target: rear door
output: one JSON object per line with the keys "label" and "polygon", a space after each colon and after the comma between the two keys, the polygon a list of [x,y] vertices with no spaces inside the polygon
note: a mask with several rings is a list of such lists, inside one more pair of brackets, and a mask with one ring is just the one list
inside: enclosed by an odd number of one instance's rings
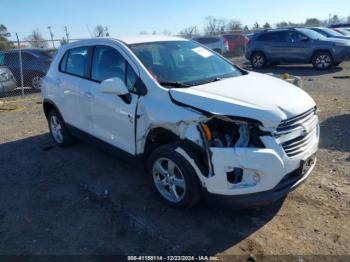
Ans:
{"label": "rear door", "polygon": [[275,32],[269,32],[264,34],[259,37],[258,37],[257,41],[262,43],[261,44],[264,52],[267,56],[267,59],[271,61],[281,62],[285,61],[286,57],[287,48],[286,35],[286,31],[277,31]]}
{"label": "rear door", "polygon": [[88,133],[92,133],[92,128],[90,106],[91,92],[90,94],[91,85],[91,81],[89,81],[90,69],[90,62],[92,50],[92,46],[83,46],[69,49],[63,58],[60,65],[60,72],[57,80],[62,91],[63,98],[62,100],[63,106],[60,107],[64,118],[66,122],[83,131]]}

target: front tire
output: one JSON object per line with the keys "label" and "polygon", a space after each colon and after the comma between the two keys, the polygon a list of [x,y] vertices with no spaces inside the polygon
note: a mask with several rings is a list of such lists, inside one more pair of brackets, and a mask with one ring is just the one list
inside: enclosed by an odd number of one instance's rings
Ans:
{"label": "front tire", "polygon": [[48,115],[48,121],[50,132],[51,135],[55,144],[59,146],[60,147],[67,147],[73,144],[74,140],[70,133],[69,132],[65,124],[63,119],[59,113],[56,109],[51,109]]}
{"label": "front tire", "polygon": [[186,158],[176,151],[177,145],[164,145],[155,150],[148,159],[147,169],[153,181],[154,187],[163,201],[174,207],[182,209],[187,209],[192,207],[200,201],[200,185],[195,171],[190,163],[186,159]]}
{"label": "front tire", "polygon": [[259,52],[254,52],[256,53],[253,53],[250,60],[251,62],[252,67],[255,69],[261,69],[267,66],[267,61],[266,57],[263,53]]}
{"label": "front tire", "polygon": [[333,59],[330,53],[329,52],[321,51],[315,54],[312,61],[313,66],[315,69],[322,70],[329,69],[333,64]]}

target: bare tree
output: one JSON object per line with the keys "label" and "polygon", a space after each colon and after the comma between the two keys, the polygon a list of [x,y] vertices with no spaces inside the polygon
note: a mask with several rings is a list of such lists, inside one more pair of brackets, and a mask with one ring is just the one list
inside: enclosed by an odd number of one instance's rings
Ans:
{"label": "bare tree", "polygon": [[48,41],[45,40],[42,35],[38,28],[37,30],[33,30],[32,34],[31,34],[25,39],[30,43],[31,47],[38,48],[47,48],[48,46]]}
{"label": "bare tree", "polygon": [[162,33],[164,36],[171,36],[171,32],[169,30],[165,29],[164,29]]}
{"label": "bare tree", "polygon": [[331,19],[331,24],[337,24],[341,22],[338,16],[339,15],[333,15],[333,17]]}
{"label": "bare tree", "polygon": [[180,33],[179,33],[182,37],[187,38],[189,39],[199,35],[199,32],[197,26],[191,26],[193,27],[188,27],[180,31]]}
{"label": "bare tree", "polygon": [[267,22],[263,25],[263,29],[271,29],[271,27],[269,23]]}
{"label": "bare tree", "polygon": [[239,20],[230,20],[228,24],[227,25],[227,30],[229,31],[233,31],[242,30],[243,27],[241,21]]}
{"label": "bare tree", "polygon": [[13,48],[13,44],[9,41],[8,40],[7,38],[11,36],[11,35],[7,30],[6,26],[5,26],[2,24],[0,24],[0,50],[4,50],[6,49]]}
{"label": "bare tree", "polygon": [[247,25],[246,24],[243,28],[243,32],[246,33],[250,33],[251,31]]}
{"label": "bare tree", "polygon": [[347,22],[350,23],[350,16],[347,17]]}
{"label": "bare tree", "polygon": [[209,17],[206,17],[206,23],[204,29],[204,33],[207,35],[217,35],[224,31],[225,31],[226,26],[226,22],[225,19],[219,18],[215,18],[211,16],[207,16]]}
{"label": "bare tree", "polygon": [[259,31],[261,28],[258,22],[255,22],[254,26],[253,24],[253,31]]}
{"label": "bare tree", "polygon": [[310,18],[306,19],[304,26],[305,25],[306,26],[321,26],[323,24],[322,21],[318,20],[320,19],[314,18]]}
{"label": "bare tree", "polygon": [[108,31],[108,27],[105,27],[101,25],[97,25],[95,28],[93,33],[94,37],[105,37],[107,36],[108,38],[109,34]]}
{"label": "bare tree", "polygon": [[139,34],[142,35],[147,35],[149,33],[147,31],[143,30],[144,31],[140,31]]}

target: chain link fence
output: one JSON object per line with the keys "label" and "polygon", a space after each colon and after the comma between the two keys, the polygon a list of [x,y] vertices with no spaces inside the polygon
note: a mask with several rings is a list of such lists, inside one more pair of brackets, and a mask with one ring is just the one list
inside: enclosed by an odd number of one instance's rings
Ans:
{"label": "chain link fence", "polygon": [[[43,77],[45,76],[49,68],[51,62],[57,50],[62,43],[62,40],[41,40],[37,42],[29,41],[20,41],[16,42],[6,41],[6,44],[2,43],[0,51],[0,99],[11,97],[22,96],[22,97],[28,94],[39,93]],[[71,41],[77,40],[76,38]]]}

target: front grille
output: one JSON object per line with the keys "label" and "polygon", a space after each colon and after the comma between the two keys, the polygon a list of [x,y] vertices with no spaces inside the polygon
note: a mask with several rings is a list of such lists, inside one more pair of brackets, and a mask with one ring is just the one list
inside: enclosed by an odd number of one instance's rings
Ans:
{"label": "front grille", "polygon": [[282,142],[281,145],[288,157],[293,157],[303,153],[305,151],[312,145],[318,134],[318,119],[314,108],[309,110],[304,113],[292,118],[286,120],[281,123],[278,127],[276,132],[277,136],[287,136],[294,133],[298,134],[298,136]]}

